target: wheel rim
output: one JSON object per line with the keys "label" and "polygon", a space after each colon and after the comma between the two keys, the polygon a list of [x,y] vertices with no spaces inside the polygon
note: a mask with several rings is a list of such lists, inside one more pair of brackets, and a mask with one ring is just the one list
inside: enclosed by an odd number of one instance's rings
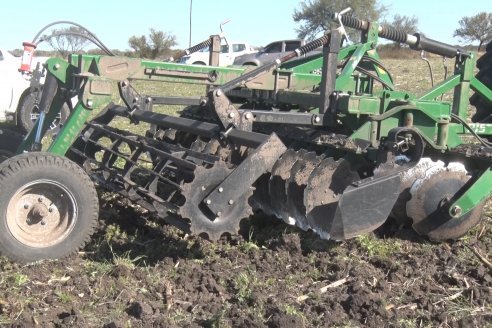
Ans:
{"label": "wheel rim", "polygon": [[[39,108],[36,106],[35,106],[30,114],[30,117],[33,125],[33,127],[39,117]],[[49,130],[53,130],[53,129],[57,128],[60,123],[61,119],[61,113],[58,113],[55,118],[50,124],[49,126]]]}
{"label": "wheel rim", "polygon": [[14,238],[25,245],[38,248],[48,247],[57,244],[66,238],[72,230],[77,220],[77,204],[74,196],[66,187],[59,183],[51,180],[38,180],[20,187],[9,202],[7,208],[7,226]]}

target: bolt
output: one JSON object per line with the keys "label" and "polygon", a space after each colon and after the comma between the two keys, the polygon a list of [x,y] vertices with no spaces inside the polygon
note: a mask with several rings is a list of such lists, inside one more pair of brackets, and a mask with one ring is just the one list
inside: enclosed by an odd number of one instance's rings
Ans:
{"label": "bolt", "polygon": [[151,100],[151,97],[146,97],[145,101],[147,104],[151,102],[152,98]]}
{"label": "bolt", "polygon": [[252,114],[249,112],[248,111],[245,115],[245,119],[248,120],[252,118]]}
{"label": "bolt", "polygon": [[220,217],[222,213],[220,211],[216,213],[217,217]]}
{"label": "bolt", "polygon": [[234,204],[234,201],[232,199],[228,201],[229,206],[230,205]]}
{"label": "bolt", "polygon": [[48,210],[51,214],[53,212],[53,208],[51,207],[49,207]]}
{"label": "bolt", "polygon": [[122,87],[125,87],[129,84],[125,81],[124,81],[121,83]]}
{"label": "bolt", "polygon": [[24,209],[28,209],[29,207],[28,203],[27,205],[26,203],[23,207]]}
{"label": "bolt", "polygon": [[212,203],[210,199],[208,199],[204,202],[208,205],[210,205]]}
{"label": "bolt", "polygon": [[228,118],[234,118],[235,117],[235,113],[234,112],[230,112],[228,116],[230,117]]}
{"label": "bolt", "polygon": [[91,99],[87,99],[87,107],[91,108],[93,105],[93,100]]}
{"label": "bolt", "polygon": [[218,97],[222,96],[223,93],[221,89],[217,89],[219,90],[216,90],[215,95]]}
{"label": "bolt", "polygon": [[458,206],[454,206],[451,211],[452,215],[456,217],[461,215],[462,211],[461,207]]}
{"label": "bolt", "polygon": [[321,119],[319,118],[321,117],[315,116],[314,121],[315,123],[319,123]]}
{"label": "bolt", "polygon": [[60,64],[55,64],[53,68],[55,69],[53,70],[58,70],[60,68]]}
{"label": "bolt", "polygon": [[223,192],[223,188],[221,187],[219,187],[218,192],[221,193]]}
{"label": "bolt", "polygon": [[45,224],[46,226],[46,221],[45,220],[41,220],[40,224],[44,226]]}
{"label": "bolt", "polygon": [[38,202],[41,202],[39,203],[43,202],[43,198],[41,197],[39,197],[38,200]]}
{"label": "bolt", "polygon": [[207,190],[206,189],[205,186],[202,186],[201,189],[203,191]]}
{"label": "bolt", "polygon": [[137,103],[139,101],[139,97],[135,97],[133,100],[134,103]]}

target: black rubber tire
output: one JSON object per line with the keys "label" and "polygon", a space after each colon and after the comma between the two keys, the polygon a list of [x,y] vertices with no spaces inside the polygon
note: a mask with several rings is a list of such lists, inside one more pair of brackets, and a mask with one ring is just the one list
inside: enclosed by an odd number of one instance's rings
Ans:
{"label": "black rubber tire", "polygon": [[[472,122],[488,123],[492,123],[492,102],[486,99],[477,93],[476,93],[470,97],[470,102],[476,109],[476,113],[471,117]],[[492,90],[492,41],[486,47],[486,53],[482,57],[478,59],[477,63],[477,67],[479,70],[475,77],[479,80]]]}
{"label": "black rubber tire", "polygon": [[[97,194],[93,183],[85,172],[73,162],[66,158],[46,153],[34,152],[15,156],[0,164],[0,253],[17,262],[24,263],[30,263],[45,259],[57,259],[66,257],[73,254],[86,245],[95,229],[97,224],[99,207]],[[35,209],[44,206],[43,202],[50,205],[44,209],[44,215],[34,213]]]}
{"label": "black rubber tire", "polygon": [[15,154],[17,149],[23,140],[23,135],[14,131],[10,130],[11,129],[0,128],[0,163],[11,157]]}
{"label": "black rubber tire", "polygon": [[[35,99],[35,94],[28,91],[22,97],[17,110],[17,125],[21,131],[21,132],[26,133],[30,131],[34,125],[36,119],[34,119],[32,115],[37,113],[34,105]],[[48,129],[47,134],[57,133],[60,128],[60,124],[64,123],[70,114],[70,110],[67,104],[64,104],[61,110],[59,118],[55,120],[50,128]]]}

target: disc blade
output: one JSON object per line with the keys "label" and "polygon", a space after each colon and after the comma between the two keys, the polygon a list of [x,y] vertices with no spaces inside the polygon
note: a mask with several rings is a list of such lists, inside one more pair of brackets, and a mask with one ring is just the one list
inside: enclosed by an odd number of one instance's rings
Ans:
{"label": "disc blade", "polygon": [[329,239],[332,225],[339,198],[348,185],[360,179],[358,174],[351,167],[349,162],[343,158],[336,161],[332,158],[326,158],[313,170],[310,176],[304,192],[304,203],[308,225],[314,231],[323,239]]}
{"label": "disc blade", "polygon": [[292,150],[288,150],[283,154],[281,158],[277,161],[272,169],[271,175],[269,183],[269,191],[271,199],[271,208],[274,215],[281,219],[283,218],[283,213],[286,206],[287,198],[286,189],[286,181],[290,178],[291,169],[297,160],[297,153]]}

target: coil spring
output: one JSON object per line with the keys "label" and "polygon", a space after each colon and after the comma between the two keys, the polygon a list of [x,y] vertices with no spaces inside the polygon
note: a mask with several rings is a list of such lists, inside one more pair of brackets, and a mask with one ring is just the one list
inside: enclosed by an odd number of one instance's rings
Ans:
{"label": "coil spring", "polygon": [[[400,43],[405,43],[407,40],[407,35],[405,32],[389,27],[385,26],[381,26],[381,32],[379,32],[379,36],[386,39]],[[344,25],[353,28],[360,30],[368,30],[368,22],[352,17],[346,16],[342,16],[341,20]]]}
{"label": "coil spring", "polygon": [[187,50],[187,54],[190,54],[200,50],[203,48],[207,47],[211,47],[210,46],[212,42],[212,39],[210,38],[206,40],[193,46],[188,49]]}
{"label": "coil spring", "polygon": [[397,30],[391,27],[383,26],[382,25],[380,34],[378,35],[380,36],[387,39],[400,43],[405,43],[407,40],[407,34],[401,30]]}
{"label": "coil spring", "polygon": [[304,55],[317,48],[323,46],[328,43],[330,39],[330,34],[326,34],[321,37],[317,39],[312,41],[305,45],[299,48],[298,47],[299,56]]}
{"label": "coil spring", "polygon": [[364,30],[366,27],[364,26],[367,26],[367,22],[360,20],[354,17],[346,16],[342,16],[341,20],[344,25],[352,28],[360,30]]}

